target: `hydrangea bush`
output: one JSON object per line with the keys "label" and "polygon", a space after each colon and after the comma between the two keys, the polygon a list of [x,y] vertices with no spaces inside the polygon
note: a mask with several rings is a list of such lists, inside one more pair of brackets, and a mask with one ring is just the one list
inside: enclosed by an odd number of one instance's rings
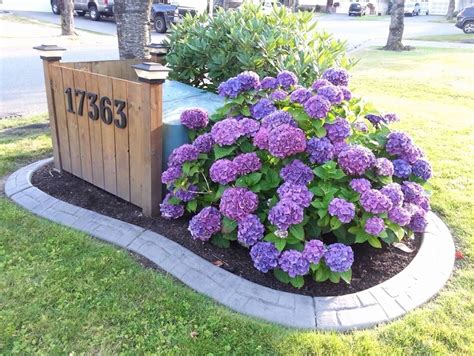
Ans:
{"label": "hydrangea bush", "polygon": [[393,113],[383,114],[353,95],[348,88],[349,72],[339,68],[330,68],[308,88],[300,86],[296,74],[284,70],[275,77],[260,78],[255,72],[244,72],[222,83],[217,90],[226,99],[225,105],[211,117],[201,109],[190,109],[183,112],[180,122],[190,129],[191,142],[174,149],[162,178],[169,191],[161,205],[162,216],[171,219],[181,217],[186,211],[193,214],[189,224],[190,238],[211,242],[221,247],[229,247],[231,240],[247,247],[255,268],[263,273],[273,272],[279,280],[299,288],[304,285],[304,277],[310,274],[315,281],[350,282],[352,265],[355,258],[351,244],[366,244],[368,248],[380,248],[383,243],[390,244],[423,232],[427,224],[426,215],[430,208],[426,183],[432,174],[430,165],[422,151],[407,134],[388,127],[399,118]]}

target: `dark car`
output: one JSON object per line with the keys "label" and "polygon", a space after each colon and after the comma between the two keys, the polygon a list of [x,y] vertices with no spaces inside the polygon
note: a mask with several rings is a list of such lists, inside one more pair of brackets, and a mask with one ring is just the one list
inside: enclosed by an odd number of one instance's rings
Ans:
{"label": "dark car", "polygon": [[164,33],[167,31],[171,24],[179,23],[182,22],[183,17],[189,14],[193,16],[197,14],[197,10],[193,8],[155,2],[152,6],[151,13],[151,18],[153,22],[154,28],[158,33]]}
{"label": "dark car", "polygon": [[[95,21],[99,21],[102,16],[109,17],[113,17],[114,13],[114,0],[73,0],[74,9],[79,16],[83,16],[87,13],[89,13],[91,19]],[[50,0],[52,12],[55,14],[60,14],[60,0]]]}
{"label": "dark car", "polygon": [[461,29],[466,33],[474,33],[474,6],[469,7],[465,8],[457,15],[457,21],[455,25],[457,27]]}
{"label": "dark car", "polygon": [[349,9],[349,16],[353,16],[351,15],[357,16],[361,16],[366,15],[366,6],[359,3],[351,3]]}

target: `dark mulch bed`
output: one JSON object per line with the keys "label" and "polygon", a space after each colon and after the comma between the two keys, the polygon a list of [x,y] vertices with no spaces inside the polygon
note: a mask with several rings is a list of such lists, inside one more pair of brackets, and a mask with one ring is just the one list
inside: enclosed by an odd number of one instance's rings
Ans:
{"label": "dark mulch bed", "polygon": [[[211,244],[192,240],[187,229],[188,219],[183,218],[171,221],[156,217],[152,218],[144,216],[139,208],[88,183],[66,172],[58,173],[49,164],[33,174],[33,184],[50,195],[67,202],[126,222],[146,228],[161,234],[187,248],[207,260],[233,273],[256,283],[275,289],[312,296],[321,296],[342,295],[360,291],[381,283],[403,270],[415,256],[421,243],[421,237],[404,243],[415,252],[407,253],[394,247],[385,245],[382,249],[375,249],[366,244],[354,244],[355,261],[353,265],[353,279],[350,285],[343,282],[336,284],[329,282],[317,283],[307,276],[305,286],[299,290],[276,280],[272,273],[260,273],[253,266],[247,249],[234,242],[230,249],[221,249]],[[328,236],[324,242],[334,242],[332,236]]]}

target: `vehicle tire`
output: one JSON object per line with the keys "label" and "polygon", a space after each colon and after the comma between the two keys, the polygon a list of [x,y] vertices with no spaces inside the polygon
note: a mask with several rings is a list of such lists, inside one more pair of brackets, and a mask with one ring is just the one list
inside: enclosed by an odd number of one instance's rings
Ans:
{"label": "vehicle tire", "polygon": [[51,3],[52,12],[57,15],[61,14],[60,13],[60,10],[59,5],[57,0],[53,1]]}
{"label": "vehicle tire", "polygon": [[81,17],[85,16],[86,12],[86,11],[81,10],[77,10],[76,12],[79,17]]}
{"label": "vehicle tire", "polygon": [[426,16],[430,15],[429,14],[429,11],[426,11]]}
{"label": "vehicle tire", "polygon": [[161,33],[166,33],[167,29],[166,23],[165,19],[163,15],[156,15],[154,19],[154,28],[156,32]]}
{"label": "vehicle tire", "polygon": [[101,16],[96,6],[95,5],[91,5],[89,8],[89,12],[91,20],[96,21],[100,21]]}
{"label": "vehicle tire", "polygon": [[467,34],[474,33],[474,21],[468,21],[464,24],[463,28],[463,32]]}

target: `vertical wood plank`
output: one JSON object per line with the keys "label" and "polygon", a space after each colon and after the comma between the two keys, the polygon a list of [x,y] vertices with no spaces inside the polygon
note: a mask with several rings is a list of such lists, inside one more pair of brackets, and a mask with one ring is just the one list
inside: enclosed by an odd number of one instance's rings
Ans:
{"label": "vertical wood plank", "polygon": [[[99,103],[99,99],[97,98],[94,104],[97,105],[97,110],[91,103],[91,99],[87,98],[87,110],[84,115],[88,118],[89,124],[91,154],[92,176],[92,180],[93,184],[103,189],[105,185],[104,180],[104,170],[103,153],[102,142],[101,121],[99,116],[94,120],[94,111],[98,110]],[[85,79],[87,92],[99,95],[98,76],[91,73],[85,73]]]}
{"label": "vertical wood plank", "polygon": [[114,116],[115,142],[116,167],[117,173],[117,195],[125,200],[130,201],[130,172],[129,149],[129,129],[128,122],[124,128],[117,127],[121,119],[121,116],[118,110],[119,106],[117,100],[126,103],[122,111],[128,121],[127,92],[127,82],[119,79],[115,79],[112,81],[113,87],[113,95]]}
{"label": "vertical wood plank", "polygon": [[55,64],[50,67],[51,84],[53,93],[55,107],[57,130],[58,135],[59,151],[61,159],[61,164],[63,169],[71,173],[72,170],[68,132],[67,120],[65,104],[65,97],[62,76],[61,68]]}

